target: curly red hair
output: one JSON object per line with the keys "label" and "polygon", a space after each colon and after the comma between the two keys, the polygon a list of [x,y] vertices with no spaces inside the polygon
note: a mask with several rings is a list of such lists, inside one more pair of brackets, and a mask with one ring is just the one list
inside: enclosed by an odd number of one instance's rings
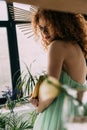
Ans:
{"label": "curly red hair", "polygon": [[[35,34],[38,34],[38,29],[39,19],[42,15],[46,21],[51,25],[50,28],[52,31],[56,32],[56,33],[58,37],[57,39],[59,39],[67,41],[75,41],[75,43],[79,44],[79,45],[81,48],[85,56],[86,59],[87,55],[87,24],[85,19],[83,15],[79,14],[71,13],[61,12],[44,9],[40,9],[40,8],[34,13],[33,17],[32,22]],[[46,47],[49,45],[44,42],[43,43],[44,47]]]}

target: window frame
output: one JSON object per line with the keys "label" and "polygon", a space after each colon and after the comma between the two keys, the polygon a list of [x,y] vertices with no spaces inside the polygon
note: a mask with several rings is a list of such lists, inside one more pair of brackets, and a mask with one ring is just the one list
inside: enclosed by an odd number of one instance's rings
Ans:
{"label": "window frame", "polygon": [[[9,6],[13,6],[13,3],[6,3],[7,7],[8,19],[8,21],[0,21],[0,27],[6,27],[7,31],[8,46],[9,52],[10,63],[11,73],[12,88],[12,91],[14,91],[17,83],[17,81],[21,74],[20,66],[20,62],[18,50],[17,36],[16,29],[16,24],[30,23],[28,22],[30,21],[15,21],[13,20],[9,10]],[[6,101],[6,99],[2,97],[1,99],[0,97],[0,104],[4,104]],[[17,95],[15,95],[14,99],[16,99]]]}

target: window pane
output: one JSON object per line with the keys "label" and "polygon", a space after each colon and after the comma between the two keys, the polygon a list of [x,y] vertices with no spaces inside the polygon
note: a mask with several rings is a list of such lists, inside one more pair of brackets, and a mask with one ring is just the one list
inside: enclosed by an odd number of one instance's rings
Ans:
{"label": "window pane", "polygon": [[0,99],[2,95],[2,91],[6,91],[8,87],[11,88],[12,88],[11,79],[10,64],[9,57],[8,46],[7,39],[7,35],[6,28],[0,28],[0,45],[1,43],[0,48]]}
{"label": "window pane", "polygon": [[7,10],[7,6],[5,1],[3,0],[4,1],[0,1],[0,21],[4,21],[8,20]]}
{"label": "window pane", "polygon": [[33,36],[29,38],[27,38],[27,36],[22,32],[21,31],[19,28],[19,27],[16,26],[17,32],[18,43],[19,53],[20,60],[21,70],[23,73],[26,69],[25,63],[28,67],[29,69],[31,64],[31,70],[32,74],[43,73],[41,72],[46,70],[47,62],[47,58],[46,54],[47,56],[46,50],[45,52],[42,46],[40,43],[41,43],[38,39],[36,42]]}

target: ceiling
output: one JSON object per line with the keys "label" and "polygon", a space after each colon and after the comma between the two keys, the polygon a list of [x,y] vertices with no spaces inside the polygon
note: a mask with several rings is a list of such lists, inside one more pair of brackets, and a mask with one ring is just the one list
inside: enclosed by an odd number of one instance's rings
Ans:
{"label": "ceiling", "polygon": [[28,4],[41,7],[44,8],[55,10],[60,11],[70,12],[74,12],[78,13],[87,14],[87,0],[5,0],[8,2],[16,2],[21,3]]}

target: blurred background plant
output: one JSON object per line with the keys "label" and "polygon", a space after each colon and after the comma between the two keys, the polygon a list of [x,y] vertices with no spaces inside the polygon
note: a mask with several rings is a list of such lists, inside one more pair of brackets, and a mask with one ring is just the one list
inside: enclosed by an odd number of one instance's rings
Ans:
{"label": "blurred background plant", "polygon": [[[22,105],[27,104],[29,104],[29,99],[30,95],[33,91],[34,87],[36,83],[39,79],[39,76],[41,75],[37,75],[33,76],[30,71],[28,67],[27,66],[26,64],[27,73],[25,74],[22,72],[20,76],[17,81],[17,84],[15,90],[12,91],[12,90],[7,87],[7,91],[3,91],[3,95],[2,95],[5,99],[6,97],[6,103],[2,105],[0,105],[0,108],[4,108],[9,110],[10,111],[6,114],[0,113],[0,130],[29,130],[33,128],[34,122],[38,114],[35,110],[32,110],[32,112],[27,111],[27,112],[25,115],[26,110],[23,115],[20,110],[18,113],[15,113],[15,107],[19,107],[18,106],[22,107]],[[17,96],[15,100],[14,97],[16,96]],[[44,76],[44,73],[43,74]]]}
{"label": "blurred background plant", "polygon": [[0,130],[31,130],[33,128],[34,122],[37,116],[37,113],[34,111],[30,113],[29,112],[20,114],[18,113],[10,113],[6,114],[0,113]]}

